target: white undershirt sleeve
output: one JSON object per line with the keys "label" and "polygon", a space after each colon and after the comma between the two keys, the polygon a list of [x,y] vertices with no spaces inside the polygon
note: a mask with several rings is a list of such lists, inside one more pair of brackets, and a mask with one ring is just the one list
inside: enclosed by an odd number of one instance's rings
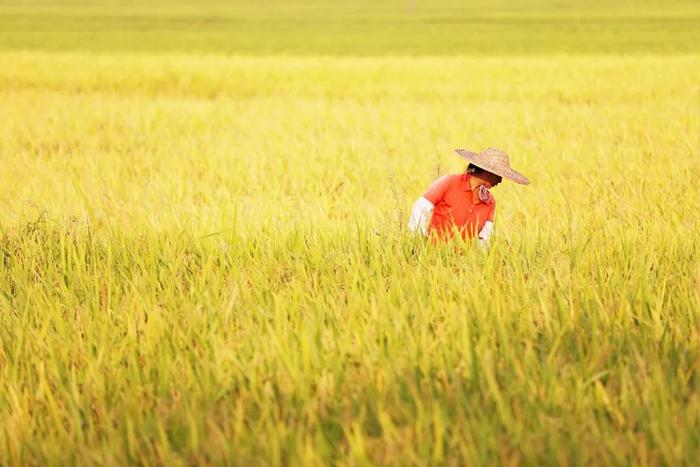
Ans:
{"label": "white undershirt sleeve", "polygon": [[409,217],[408,227],[410,231],[415,232],[418,230],[424,237],[427,236],[427,226],[434,208],[434,204],[424,197],[420,197],[416,201],[413,206],[410,218]]}
{"label": "white undershirt sleeve", "polygon": [[479,242],[480,246],[484,249],[488,249],[489,239],[493,233],[494,227],[494,222],[489,220],[490,221],[486,221],[482,229],[478,234]]}

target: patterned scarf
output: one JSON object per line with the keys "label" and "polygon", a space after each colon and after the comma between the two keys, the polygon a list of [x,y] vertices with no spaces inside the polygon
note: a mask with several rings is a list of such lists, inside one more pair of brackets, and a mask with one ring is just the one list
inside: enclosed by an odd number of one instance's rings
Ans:
{"label": "patterned scarf", "polygon": [[484,185],[481,185],[477,187],[477,192],[479,200],[483,203],[487,205],[489,205],[493,203],[493,198],[490,192]]}

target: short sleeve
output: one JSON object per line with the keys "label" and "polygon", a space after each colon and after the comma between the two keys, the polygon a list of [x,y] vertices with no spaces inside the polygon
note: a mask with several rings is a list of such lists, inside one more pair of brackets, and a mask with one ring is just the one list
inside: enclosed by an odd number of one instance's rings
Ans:
{"label": "short sleeve", "polygon": [[436,180],[422,196],[434,204],[435,204],[441,199],[442,199],[449,187],[450,181],[450,175],[446,175]]}

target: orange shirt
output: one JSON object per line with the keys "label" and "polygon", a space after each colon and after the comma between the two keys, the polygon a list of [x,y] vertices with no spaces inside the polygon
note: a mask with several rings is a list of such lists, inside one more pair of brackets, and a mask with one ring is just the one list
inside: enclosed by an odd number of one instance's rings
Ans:
{"label": "orange shirt", "polygon": [[427,231],[429,237],[434,236],[443,239],[450,239],[453,235],[453,228],[460,232],[463,239],[471,238],[482,229],[487,220],[493,220],[495,209],[495,199],[491,195],[491,202],[487,203],[477,200],[476,204],[473,203],[473,191],[470,185],[470,174],[446,175],[436,180],[423,196],[434,204],[434,210]]}

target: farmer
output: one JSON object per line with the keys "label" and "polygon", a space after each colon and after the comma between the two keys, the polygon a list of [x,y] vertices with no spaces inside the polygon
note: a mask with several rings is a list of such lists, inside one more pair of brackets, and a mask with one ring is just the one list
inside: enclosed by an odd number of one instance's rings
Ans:
{"label": "farmer", "polygon": [[436,180],[424,194],[414,203],[408,225],[410,230],[435,240],[451,240],[456,232],[465,240],[473,238],[476,232],[481,246],[486,248],[494,227],[495,199],[489,190],[497,185],[506,177],[520,184],[530,184],[525,176],[510,168],[508,154],[496,148],[488,148],[479,154],[462,149],[454,150],[458,155],[470,163],[464,173],[444,176]]}

